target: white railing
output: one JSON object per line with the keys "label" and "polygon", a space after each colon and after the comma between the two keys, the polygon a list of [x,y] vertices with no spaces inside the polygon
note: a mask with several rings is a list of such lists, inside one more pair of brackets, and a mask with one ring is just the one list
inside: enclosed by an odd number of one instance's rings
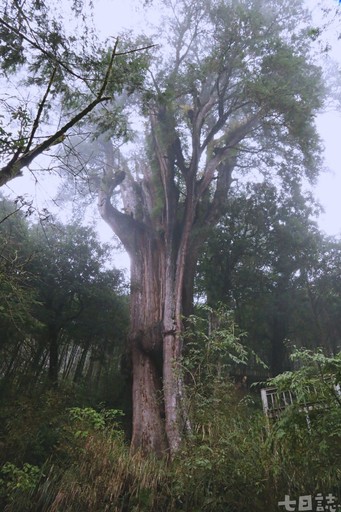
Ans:
{"label": "white railing", "polygon": [[[261,396],[264,414],[270,419],[276,419],[280,416],[281,412],[289,406],[295,404],[299,404],[299,411],[307,413],[312,410],[328,408],[328,402],[318,399],[318,394],[316,390],[312,388],[311,398],[316,397],[316,401],[315,399],[304,402],[298,401],[294,393],[290,391],[279,391],[274,387],[270,387],[261,389]],[[340,385],[334,386],[335,393],[335,397],[341,397]]]}

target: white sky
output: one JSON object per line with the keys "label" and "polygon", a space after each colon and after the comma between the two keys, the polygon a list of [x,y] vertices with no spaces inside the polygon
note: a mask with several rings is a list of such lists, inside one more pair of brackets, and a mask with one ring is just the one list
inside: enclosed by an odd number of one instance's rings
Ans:
{"label": "white sky", "polygon": [[[341,235],[341,141],[340,137],[341,131],[341,113],[333,111],[319,116],[318,121],[319,132],[324,142],[326,162],[329,172],[322,174],[314,191],[315,195],[325,209],[325,213],[321,215],[319,222],[320,228],[330,235]],[[154,17],[152,9],[144,10],[141,3],[139,8],[136,8],[136,1],[132,0],[95,0],[94,4],[95,14],[95,22],[104,36],[117,36],[118,26],[127,29],[133,29],[137,35],[146,25],[146,21]],[[42,208],[47,206],[46,202],[54,198],[57,185],[53,177],[39,174],[39,181],[35,181],[26,169],[25,177],[14,180],[9,183],[7,190],[13,194],[18,195],[26,193],[34,198],[37,207]],[[333,43],[332,57],[341,63],[341,42],[337,41],[334,32],[331,36]],[[112,235],[110,229],[103,221],[99,223],[102,239],[109,239]],[[323,4],[330,6],[335,4],[338,0],[323,0]],[[118,266],[127,266],[127,259],[118,260]]]}
{"label": "white sky", "polygon": [[320,116],[317,123],[320,134],[324,141],[325,147],[325,158],[328,171],[321,174],[316,187],[313,191],[326,212],[319,217],[319,225],[327,234],[334,235],[341,235],[341,141],[340,137],[341,131],[341,113],[329,113]]}

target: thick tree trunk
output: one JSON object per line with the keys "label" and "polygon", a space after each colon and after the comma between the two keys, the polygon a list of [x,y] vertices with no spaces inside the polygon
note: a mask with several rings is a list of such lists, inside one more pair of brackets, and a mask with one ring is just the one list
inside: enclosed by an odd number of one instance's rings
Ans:
{"label": "thick tree trunk", "polygon": [[169,453],[171,455],[177,451],[180,445],[185,421],[184,395],[181,364],[181,317],[176,312],[177,297],[175,284],[177,279],[177,267],[171,251],[167,251],[165,242],[162,236],[152,236],[144,231],[140,231],[137,249],[131,260],[131,329],[130,338],[133,374],[133,426],[132,449],[159,454]]}
{"label": "thick tree trunk", "polygon": [[111,187],[121,183],[124,177],[120,171],[108,181],[110,186],[105,184],[99,195],[99,210],[102,216],[120,238],[131,258],[131,279],[130,316],[131,320],[130,349],[132,364],[133,390],[133,422],[132,449],[159,454],[168,453],[171,457],[178,451],[185,433],[190,429],[187,413],[182,361],[183,316],[189,315],[192,311],[194,277],[198,252],[204,238],[202,234],[193,239],[192,230],[196,213],[196,199],[190,193],[185,203],[181,207],[181,219],[177,220],[178,214],[177,196],[171,185],[163,184],[168,191],[164,209],[159,221],[146,216],[143,223],[134,218],[134,213],[139,209],[131,207],[133,215],[123,214],[110,204]]}
{"label": "thick tree trunk", "polygon": [[136,342],[133,342],[132,353],[133,375],[133,433],[131,446],[133,450],[141,450],[144,452],[152,452],[159,454],[166,452],[168,446],[164,426],[162,396],[162,381],[158,366],[151,355],[146,353],[140,348]]}
{"label": "thick tree trunk", "polygon": [[163,395],[163,326],[164,288],[164,261],[162,248],[159,240],[149,236],[143,230],[139,235],[136,253],[132,255],[131,268],[131,331],[130,336],[133,376],[133,427],[132,448],[148,452],[151,451],[159,454],[166,451],[168,447],[164,424],[165,420],[165,415]]}

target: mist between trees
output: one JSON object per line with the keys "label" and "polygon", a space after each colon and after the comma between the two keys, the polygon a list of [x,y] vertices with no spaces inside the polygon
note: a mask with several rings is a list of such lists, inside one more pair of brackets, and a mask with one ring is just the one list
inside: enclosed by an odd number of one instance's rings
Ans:
{"label": "mist between trees", "polygon": [[[317,229],[318,204],[304,188],[305,179],[314,182],[323,166],[323,153],[314,120],[330,99],[328,85],[317,54],[324,36],[324,26],[315,26],[301,0],[169,1],[158,2],[163,22],[153,36],[119,35],[102,43],[82,1],[68,4],[77,26],[70,34],[65,18],[47,2],[2,2],[0,23],[2,80],[9,87],[2,97],[0,185],[5,185],[29,170],[36,175],[56,171],[65,180],[57,195],[66,202],[72,189],[80,196],[76,221],[64,226],[42,211],[37,225],[31,220],[32,208],[24,199],[2,199],[1,232],[1,377],[4,456],[0,484],[5,510],[55,510],[250,510],[276,510],[284,495],[291,493],[339,492],[339,402],[332,393],[328,407],[311,418],[314,427],[309,434],[298,410],[290,409],[269,433],[260,409],[259,395],[249,384],[289,371],[285,386],[308,389],[333,389],[340,379],[340,240],[325,236]],[[92,228],[81,226],[84,207],[95,199],[100,214],[130,256],[129,292],[120,272],[105,265],[112,247],[100,245]],[[294,368],[289,356],[294,347],[321,348],[326,352],[294,351],[301,364]],[[45,404],[37,406],[38,397],[43,395]]]}

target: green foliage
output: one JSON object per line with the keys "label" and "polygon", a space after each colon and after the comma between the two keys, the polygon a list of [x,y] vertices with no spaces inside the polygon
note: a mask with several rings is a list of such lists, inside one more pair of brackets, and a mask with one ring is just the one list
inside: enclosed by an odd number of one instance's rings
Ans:
{"label": "green foliage", "polygon": [[[39,467],[24,462],[6,463],[2,472],[2,493],[6,512],[34,512],[38,509],[60,512],[118,512],[124,510],[139,512],[179,511],[228,512],[275,512],[286,493],[294,497],[318,492],[340,494],[340,408],[335,401],[335,405],[309,413],[310,423],[308,427],[305,414],[294,408],[286,410],[277,422],[269,425],[260,407],[260,400],[256,396],[241,394],[225,379],[216,378],[213,385],[201,380],[206,393],[192,393],[191,398],[192,435],[187,439],[177,457],[173,461],[161,460],[139,453],[131,454],[120,425],[121,411],[112,409],[60,405],[57,409],[55,399],[45,396],[41,403],[50,403],[44,414],[53,422],[53,416],[58,408],[63,415],[58,419],[59,441],[53,445],[47,461]],[[303,389],[322,371],[321,389],[325,378],[339,380],[340,356],[326,357],[320,352],[301,351],[295,353],[302,365],[293,379],[297,390],[299,380]],[[203,350],[213,378],[215,364],[217,374],[221,353],[213,350],[208,358],[203,345]],[[282,390],[288,388],[288,379],[286,374],[271,383],[280,385],[283,380]],[[195,366],[198,360],[198,347],[193,353]],[[22,433],[26,438],[33,425],[28,422],[28,430]],[[24,410],[22,404],[18,404],[20,412]]]}
{"label": "green foliage", "polygon": [[[110,386],[109,379],[115,379],[128,324],[126,290],[122,272],[115,269],[104,268],[112,248],[100,244],[93,229],[76,225],[65,226],[45,220],[44,226],[28,224],[19,201],[15,204],[4,200],[1,205],[1,213],[3,220],[0,225],[0,298],[1,366],[2,386],[19,385],[31,385],[42,377],[46,368],[46,356],[51,357],[51,339],[55,344],[55,376],[60,372],[63,362],[59,357],[63,348],[66,357],[73,353],[75,360],[70,359],[69,373],[66,377],[81,383],[85,370],[85,363],[89,355],[105,369],[106,384]],[[101,311],[101,321],[98,321],[98,311]],[[116,366],[116,374],[111,366]]]}
{"label": "green foliage", "polygon": [[25,331],[33,328],[39,330],[41,324],[32,316],[32,306],[37,303],[37,296],[30,286],[31,274],[29,270],[30,254],[25,248],[29,238],[29,232],[26,218],[30,213],[30,205],[26,204],[20,198],[14,203],[0,197],[0,331],[3,347],[13,337],[20,335]]}
{"label": "green foliage", "polygon": [[326,356],[322,348],[312,351],[311,349],[299,348],[295,348],[291,355],[291,358],[299,368],[294,371],[286,372],[270,380],[270,384],[282,391],[288,390],[293,392],[296,397],[299,404],[309,403],[317,400],[324,401],[330,405],[341,407],[341,397],[339,392],[336,388],[341,383],[341,352],[333,356]]}
{"label": "green foliage", "polygon": [[29,503],[28,496],[34,491],[38,484],[41,477],[41,470],[39,467],[26,463],[20,468],[14,464],[7,461],[0,469],[0,502],[7,502],[8,504],[15,503],[15,507],[28,507],[33,504]]}
{"label": "green foliage", "polygon": [[295,371],[287,372],[272,379],[269,384],[277,387],[281,391],[291,391],[295,399],[295,403],[284,411],[278,420],[272,425],[269,439],[272,444],[275,455],[281,462],[277,469],[278,473],[278,478],[284,480],[290,475],[288,483],[288,491],[299,493],[305,489],[307,494],[323,490],[327,492],[332,490],[337,494],[341,494],[340,482],[341,474],[340,462],[341,458],[341,400],[339,388],[335,387],[340,384],[341,354],[332,357],[324,355],[322,348],[314,351],[303,349],[295,349],[291,357],[299,366]]}
{"label": "green foliage", "polygon": [[324,346],[328,351],[337,352],[340,341],[339,309],[340,283],[338,270],[340,263],[340,240],[327,238],[319,232],[313,218],[320,212],[317,204],[294,183],[287,191],[266,182],[240,187],[230,194],[228,212],[209,236],[200,261],[197,281],[198,291],[206,294],[210,307],[221,302],[234,309],[237,322],[241,329],[247,331],[246,344],[253,347],[270,367],[273,375],[290,368],[287,345]]}
{"label": "green foliage", "polygon": [[207,306],[199,306],[197,315],[191,315],[186,321],[187,328],[184,335],[186,349],[183,362],[185,370],[189,372],[192,388],[195,394],[201,392],[211,392],[219,382],[226,382],[232,369],[238,366],[246,366],[251,357],[259,366],[265,366],[255,352],[243,344],[246,333],[241,332],[234,320],[234,313],[228,309],[223,304],[217,310]]}
{"label": "green foliage", "polygon": [[75,390],[61,386],[61,390],[47,390],[40,386],[25,392],[21,391],[19,396],[14,396],[14,389],[12,395],[8,394],[2,398],[0,411],[1,417],[1,423],[0,438],[3,444],[0,462],[10,461],[16,464],[21,464],[25,461],[31,464],[41,466],[61,441],[61,426],[66,420],[66,407],[78,400],[75,395]]}
{"label": "green foliage", "polygon": [[[89,407],[84,408],[76,407],[72,407],[69,411],[71,421],[77,428],[75,435],[76,438],[81,437],[87,437],[92,429],[93,431],[108,429],[117,429],[119,425],[117,419],[125,415],[122,411],[115,409],[103,409],[99,411]],[[83,429],[87,428],[87,430]]]}
{"label": "green foliage", "polygon": [[[63,141],[70,150],[72,142],[65,139],[71,128],[91,120],[93,136],[97,136],[109,131],[116,138],[127,140],[126,97],[141,89],[149,63],[148,52],[140,50],[150,46],[150,42],[141,37],[133,40],[125,34],[113,44],[111,40],[104,41],[99,38],[92,21],[92,11],[86,2],[65,2],[62,12],[51,0],[40,2],[30,0],[24,3],[4,1],[0,8],[0,73],[2,81],[14,92],[9,96],[5,91],[0,98],[3,113],[0,119],[0,154],[3,166],[0,170],[1,185],[19,175],[21,171],[46,150]],[[50,113],[60,111],[62,117],[67,120],[61,128],[54,123],[55,116]],[[52,142],[46,134],[46,125],[50,134],[58,137]],[[104,100],[106,104],[105,110],[100,106]],[[63,132],[58,136],[60,128]]]}
{"label": "green foliage", "polygon": [[[319,144],[315,128],[310,122],[312,112],[320,108],[323,101],[323,87],[320,70],[313,64],[309,48],[311,41],[306,35],[305,28],[308,14],[303,11],[302,2],[287,2],[242,1],[238,2],[208,2],[196,11],[189,9],[186,2],[178,4],[176,11],[178,18],[175,22],[173,11],[167,21],[174,32],[170,40],[176,49],[173,63],[166,61],[166,66],[171,67],[170,74],[164,68],[160,73],[160,79],[166,74],[167,92],[173,93],[173,109],[175,95],[178,106],[187,105],[179,125],[180,133],[185,132],[184,125],[190,125],[186,111],[196,112],[199,104],[216,93],[215,86],[220,92],[217,110],[211,109],[204,119],[203,134],[210,136],[220,129],[219,134],[209,144],[217,152],[223,148],[229,133],[260,106],[263,110],[262,125],[256,132],[251,146],[244,138],[241,152],[236,148],[240,162],[247,168],[250,163],[248,152],[253,153],[252,166],[265,173],[277,169],[280,175],[286,174],[288,167],[284,168],[282,158],[288,163],[290,159],[290,177],[295,174],[297,182],[304,167],[311,178],[318,172],[313,156],[319,160],[316,150]],[[193,25],[193,34],[198,33],[195,44],[184,43],[185,38],[193,37],[187,25]],[[182,62],[178,65],[176,58],[179,47],[183,50]],[[254,147],[258,147],[262,156],[258,161]],[[270,167],[265,163],[269,156],[272,161]],[[293,152],[289,147],[292,143],[298,151]],[[197,22],[199,9],[201,13],[201,22]],[[273,157],[275,153],[279,156],[276,162]],[[176,78],[171,74],[175,68]],[[282,123],[279,127],[275,118]]]}
{"label": "green foliage", "polygon": [[16,489],[19,489],[27,492],[34,489],[39,479],[40,475],[40,471],[38,467],[27,463],[23,464],[22,470],[12,463],[6,462],[2,467],[0,471],[2,477],[0,481],[0,485],[6,487],[7,491],[12,492]]}

